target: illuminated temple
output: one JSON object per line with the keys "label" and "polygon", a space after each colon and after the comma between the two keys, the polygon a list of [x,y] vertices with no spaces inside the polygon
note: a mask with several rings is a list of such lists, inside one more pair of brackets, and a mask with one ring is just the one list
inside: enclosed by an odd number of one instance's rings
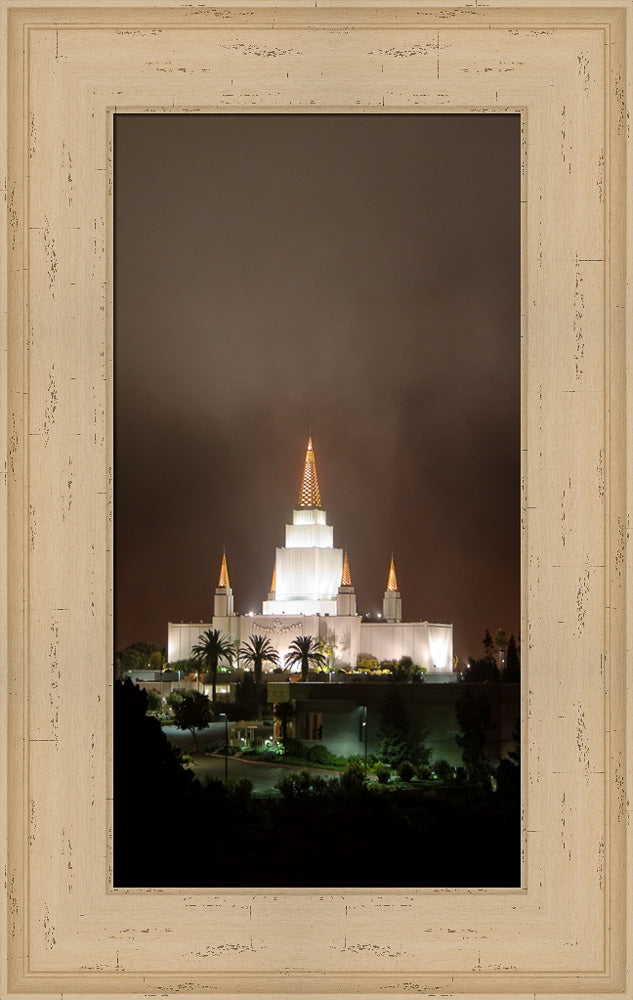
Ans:
{"label": "illuminated temple", "polygon": [[279,653],[281,665],[291,642],[299,635],[311,635],[323,640],[331,651],[330,664],[332,668],[356,668],[360,657],[374,657],[378,660],[396,660],[408,655],[430,675],[452,673],[452,625],[402,621],[402,603],[392,554],[383,601],[383,611],[379,621],[366,621],[356,611],[356,599],[347,552],[334,546],[334,533],[322,504],[313,445],[309,438],[300,484],[297,508],[292,513],[292,523],[285,525],[285,545],[276,549],[270,592],[262,604],[262,614],[236,614],[226,558],[223,554],[214,600],[213,617],[210,623],[168,623],[168,662],[186,659],[203,631],[213,627],[241,644],[253,634],[268,636]]}

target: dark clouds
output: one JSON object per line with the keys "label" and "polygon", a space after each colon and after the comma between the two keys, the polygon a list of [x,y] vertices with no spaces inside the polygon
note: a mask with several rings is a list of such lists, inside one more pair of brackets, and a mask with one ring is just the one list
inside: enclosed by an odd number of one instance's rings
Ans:
{"label": "dark clouds", "polygon": [[406,618],[453,621],[459,657],[477,652],[485,627],[519,630],[519,124],[517,116],[118,116],[116,123],[116,348],[115,589],[116,647],[142,637],[165,642],[167,619],[208,620],[224,544],[238,611],[257,610],[269,587],[273,558],[296,497],[308,429],[312,428],[323,497],[337,545],[349,548],[359,610],[379,610],[391,551],[395,553]]}

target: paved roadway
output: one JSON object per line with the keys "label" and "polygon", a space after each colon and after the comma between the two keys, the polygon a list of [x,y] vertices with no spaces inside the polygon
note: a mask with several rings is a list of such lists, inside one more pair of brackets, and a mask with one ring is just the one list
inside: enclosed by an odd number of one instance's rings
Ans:
{"label": "paved roadway", "polygon": [[[209,728],[197,734],[198,742],[201,752],[196,753],[193,747],[193,740],[191,734],[170,726],[163,729],[169,741],[191,755],[193,759],[192,769],[202,784],[207,776],[224,780],[225,764],[224,756],[206,756],[203,751],[207,744],[224,741],[224,722],[210,724]],[[269,791],[274,788],[281,774],[304,769],[298,765],[287,765],[250,761],[228,756],[228,778],[234,780],[245,777],[253,781],[253,790],[260,793]],[[327,777],[334,777],[338,773],[318,768],[305,768],[312,773],[321,774]]]}
{"label": "paved roadway", "polygon": [[[164,726],[163,731],[170,743],[187,753],[191,753],[194,749],[194,742],[191,733],[187,730],[183,731],[174,726]],[[209,727],[196,733],[198,746],[203,750],[209,744],[224,742],[225,732],[225,722],[212,722]]]}

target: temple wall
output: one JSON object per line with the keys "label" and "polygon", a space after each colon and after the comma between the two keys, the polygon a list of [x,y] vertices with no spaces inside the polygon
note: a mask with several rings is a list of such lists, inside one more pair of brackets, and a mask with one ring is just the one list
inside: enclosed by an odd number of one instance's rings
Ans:
{"label": "temple wall", "polygon": [[415,663],[431,672],[452,672],[452,625],[431,625],[427,622],[407,623],[363,622],[360,627],[360,655],[375,656],[378,660],[393,659],[398,660],[403,656],[409,656]]}
{"label": "temple wall", "polygon": [[170,663],[190,658],[192,646],[197,643],[201,634],[212,627],[210,623],[173,623],[169,622],[168,627],[167,658]]}
{"label": "temple wall", "polygon": [[453,672],[453,625],[431,624],[427,622],[405,623],[363,622],[360,616],[268,614],[225,617],[214,617],[212,623],[168,623],[168,662],[190,658],[192,646],[197,643],[201,633],[210,628],[216,628],[242,645],[253,634],[266,635],[283,658],[290,644],[298,636],[310,635],[327,640],[334,644],[334,662],[336,666],[356,667],[358,655],[375,656],[379,661],[387,659],[398,660],[403,656],[410,656],[415,663],[427,669],[429,673]]}

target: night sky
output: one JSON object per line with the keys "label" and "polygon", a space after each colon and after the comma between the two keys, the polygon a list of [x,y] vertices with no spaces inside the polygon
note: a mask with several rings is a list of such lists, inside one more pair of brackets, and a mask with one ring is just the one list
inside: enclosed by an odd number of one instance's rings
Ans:
{"label": "night sky", "polygon": [[520,176],[519,117],[511,115],[117,115],[115,125],[115,649],[144,638],[166,646],[168,621],[209,621],[224,546],[237,612],[260,611],[270,585],[275,552],[296,504],[308,433],[312,432],[322,497],[337,547],[348,549],[359,613],[381,611],[390,557],[394,551],[404,619],[452,622],[459,663],[480,654],[484,629],[519,633],[520,331]]}

